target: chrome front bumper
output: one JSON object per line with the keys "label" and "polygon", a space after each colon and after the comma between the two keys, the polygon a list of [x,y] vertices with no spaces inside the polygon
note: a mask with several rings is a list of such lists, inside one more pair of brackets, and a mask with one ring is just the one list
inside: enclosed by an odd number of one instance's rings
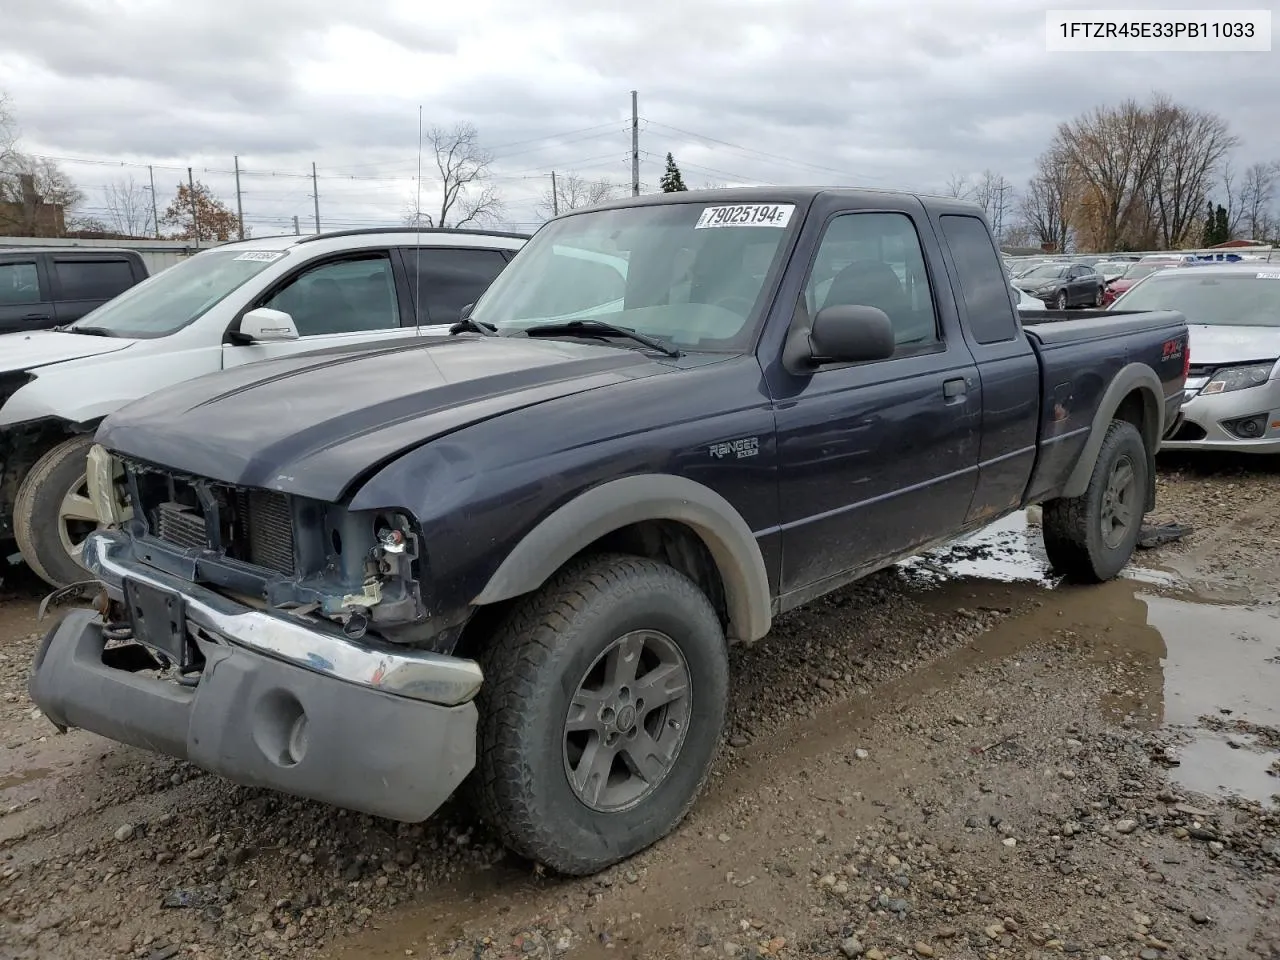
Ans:
{"label": "chrome front bumper", "polygon": [[161,589],[175,591],[184,597],[188,623],[215,641],[229,643],[327,677],[401,697],[444,706],[455,706],[473,700],[483,681],[482,671],[475,661],[380,642],[367,637],[356,643],[324,622],[290,617],[287,613],[273,613],[248,607],[213,591],[145,565],[134,557],[132,539],[120,532],[92,533],[85,545],[82,563],[103,583],[112,599],[123,601],[122,584],[125,578]]}

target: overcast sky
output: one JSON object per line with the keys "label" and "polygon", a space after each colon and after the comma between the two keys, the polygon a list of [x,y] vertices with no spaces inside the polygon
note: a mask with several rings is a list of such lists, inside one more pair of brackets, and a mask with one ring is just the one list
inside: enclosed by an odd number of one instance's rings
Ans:
{"label": "overcast sky", "polygon": [[[312,226],[311,162],[318,164],[321,221],[324,228],[398,222],[414,200],[420,103],[428,126],[470,120],[492,152],[510,223],[522,229],[537,225],[536,201],[552,170],[630,182],[630,89],[639,91],[641,187],[654,190],[666,151],[673,152],[690,187],[713,183],[838,183],[937,191],[952,174],[994,169],[1022,186],[1058,123],[1093,106],[1163,90],[1179,102],[1217,110],[1243,140],[1238,163],[1280,157],[1280,123],[1272,79],[1280,74],[1279,53],[1193,54],[1045,53],[1044,6],[1022,0],[842,0],[671,0],[628,6],[591,0],[409,0],[364,4],[336,0],[5,0],[0,42],[0,86],[13,100],[27,152],[82,161],[63,164],[87,193],[86,213],[102,207],[102,184],[129,174],[145,185],[151,162],[162,207],[189,166],[234,206],[232,157],[240,155],[245,218],[257,236],[291,230],[292,215]],[[434,201],[436,184],[424,179],[424,210]],[[1053,7],[1107,7],[1059,0]],[[1276,0],[1233,5],[1274,9]],[[1196,6],[1165,0],[1164,9]]]}

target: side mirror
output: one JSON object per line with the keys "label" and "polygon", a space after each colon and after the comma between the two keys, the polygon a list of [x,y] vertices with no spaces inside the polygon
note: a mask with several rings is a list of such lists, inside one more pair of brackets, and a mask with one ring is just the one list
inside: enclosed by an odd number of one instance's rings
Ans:
{"label": "side mirror", "polygon": [[475,306],[475,302],[464,305],[461,309],[460,314],[460,320],[467,320],[471,316]]}
{"label": "side mirror", "polygon": [[241,339],[254,343],[290,341],[299,339],[299,333],[291,315],[282,311],[266,308],[255,308],[244,314],[239,329]]}
{"label": "side mirror", "polygon": [[817,362],[862,362],[888,359],[893,356],[896,346],[892,324],[886,313],[874,307],[859,305],[832,305],[819,311],[813,320],[808,339],[812,359]]}

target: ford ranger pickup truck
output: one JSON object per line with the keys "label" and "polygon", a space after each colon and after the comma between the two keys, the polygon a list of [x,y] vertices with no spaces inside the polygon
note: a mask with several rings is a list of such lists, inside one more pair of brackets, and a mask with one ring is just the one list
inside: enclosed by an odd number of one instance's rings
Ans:
{"label": "ford ranger pickup truck", "polygon": [[729,687],[727,644],[760,640],[777,616],[867,574],[1040,503],[1044,541],[1053,567],[1077,582],[1107,581],[1127,564],[1156,491],[1153,457],[1181,405],[1188,362],[1186,320],[1174,311],[1115,314],[1018,313],[982,210],[964,201],[849,189],[753,188],[647,196],[563,215],[546,223],[445,336],[281,358],[192,380],[131,404],[105,420],[87,457],[88,488],[106,528],[87,537],[83,561],[102,586],[94,609],[70,610],[40,643],[29,691],[50,720],[191,762],[230,779],[400,821],[423,821],[460,787],[513,850],[565,875],[589,874],[647,847],[679,824],[705,782],[722,735]]}

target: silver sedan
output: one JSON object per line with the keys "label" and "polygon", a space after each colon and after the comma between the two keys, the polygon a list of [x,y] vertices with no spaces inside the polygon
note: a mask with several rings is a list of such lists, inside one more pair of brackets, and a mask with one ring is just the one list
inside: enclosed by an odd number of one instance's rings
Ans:
{"label": "silver sedan", "polygon": [[1257,262],[1248,264],[1216,264],[1158,271],[1138,282],[1112,304],[1111,311],[1178,310],[1187,317],[1190,334],[1190,365],[1181,416],[1161,449],[1226,450],[1259,453],[1280,453],[1280,311],[1280,263]]}

